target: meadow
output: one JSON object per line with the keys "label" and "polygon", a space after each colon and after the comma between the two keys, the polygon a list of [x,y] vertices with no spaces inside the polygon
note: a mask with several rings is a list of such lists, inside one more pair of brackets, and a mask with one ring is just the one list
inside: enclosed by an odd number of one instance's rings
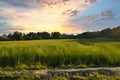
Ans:
{"label": "meadow", "polygon": [[50,68],[75,68],[94,67],[109,67],[120,66],[120,40],[102,40],[82,39],[81,40],[75,39],[60,39],[58,40],[40,40],[22,41],[6,41],[0,42],[0,67],[3,68],[7,68],[9,67],[19,69],[25,68],[26,69],[31,69]]}

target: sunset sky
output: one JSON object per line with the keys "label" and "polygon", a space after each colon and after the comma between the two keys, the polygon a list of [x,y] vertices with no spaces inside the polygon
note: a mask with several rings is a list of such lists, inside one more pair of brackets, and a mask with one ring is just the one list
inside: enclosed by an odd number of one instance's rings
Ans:
{"label": "sunset sky", "polygon": [[86,31],[93,31],[100,30],[110,27],[108,28],[112,28],[120,25],[120,0],[0,0],[0,34],[8,33],[16,31],[20,31],[25,33],[32,32],[38,32],[46,31],[51,32],[58,31],[62,33],[80,33]]}

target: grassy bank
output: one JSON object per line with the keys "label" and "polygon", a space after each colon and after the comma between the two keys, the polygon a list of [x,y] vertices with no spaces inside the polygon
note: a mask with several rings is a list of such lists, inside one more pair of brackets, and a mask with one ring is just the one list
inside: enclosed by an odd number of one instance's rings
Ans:
{"label": "grassy bank", "polygon": [[72,76],[57,76],[59,75],[49,76],[45,75],[33,74],[32,75],[26,71],[24,70],[20,73],[21,72],[7,73],[7,74],[3,72],[0,71],[0,80],[120,80],[120,76],[119,75],[113,76],[102,75],[96,72],[92,73],[87,76],[74,75]]}
{"label": "grassy bank", "polygon": [[52,68],[56,67],[60,68],[75,67],[77,68],[82,67],[93,67],[116,66],[120,66],[120,44],[119,40],[113,41],[115,40],[107,41],[102,40],[97,41],[91,40],[39,40],[37,41],[22,41],[0,42],[0,66],[6,68],[31,68],[35,69],[44,68]]}

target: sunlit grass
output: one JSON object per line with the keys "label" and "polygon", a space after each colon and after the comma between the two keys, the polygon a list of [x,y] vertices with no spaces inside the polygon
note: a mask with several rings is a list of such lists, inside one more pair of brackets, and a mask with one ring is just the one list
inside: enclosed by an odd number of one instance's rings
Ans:
{"label": "sunlit grass", "polygon": [[35,66],[36,66],[39,68],[43,67],[44,65],[44,69],[46,67],[62,67],[63,65],[66,66],[70,65],[74,67],[75,66],[80,66],[78,67],[85,65],[89,67],[98,67],[103,66],[101,67],[108,66],[120,66],[120,42],[105,42],[107,41],[92,42],[88,40],[84,41],[78,40],[40,40],[36,41],[22,41],[0,42],[0,66],[5,67],[10,66],[15,68],[22,67],[29,68]]}

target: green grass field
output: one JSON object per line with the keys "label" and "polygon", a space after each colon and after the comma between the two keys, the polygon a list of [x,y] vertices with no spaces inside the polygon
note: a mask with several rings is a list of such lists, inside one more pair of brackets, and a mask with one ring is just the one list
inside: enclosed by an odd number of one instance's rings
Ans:
{"label": "green grass field", "polygon": [[52,68],[56,67],[56,68],[75,67],[99,67],[116,66],[120,66],[120,44],[119,40],[113,41],[115,40],[92,40],[88,39],[90,40],[47,40],[29,41],[18,41],[4,42],[0,42],[0,66],[3,67],[23,68]]}

